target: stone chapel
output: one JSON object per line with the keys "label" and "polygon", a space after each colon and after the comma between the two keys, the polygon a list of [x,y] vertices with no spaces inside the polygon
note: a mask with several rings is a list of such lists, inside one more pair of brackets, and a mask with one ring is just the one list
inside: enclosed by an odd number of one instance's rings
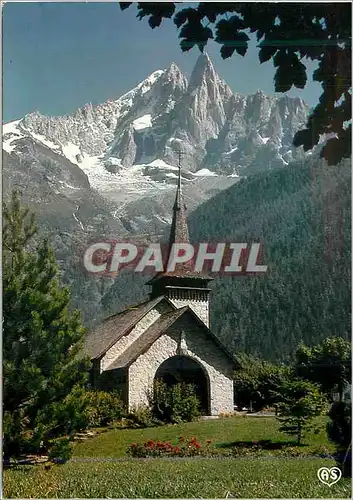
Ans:
{"label": "stone chapel", "polygon": [[[233,372],[237,365],[235,357],[231,355],[209,328],[210,289],[208,285],[212,277],[193,271],[191,262],[176,265],[175,272],[159,272],[147,283],[151,288],[150,297],[147,301],[129,308],[108,318],[96,329],[87,335],[84,351],[90,356],[92,363],[92,382],[95,387],[108,390],[115,388],[120,390],[125,403],[129,408],[148,403],[147,392],[153,388],[154,380],[162,380],[168,384],[187,382],[195,384],[203,415],[215,415],[233,411]],[[179,175],[169,243],[169,253],[174,243],[189,243],[189,238],[185,206],[182,194],[181,171],[179,165]]]}

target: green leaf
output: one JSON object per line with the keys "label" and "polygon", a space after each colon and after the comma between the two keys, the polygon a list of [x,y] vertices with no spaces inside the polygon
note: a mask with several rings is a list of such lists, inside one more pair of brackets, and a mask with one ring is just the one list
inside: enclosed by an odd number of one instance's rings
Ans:
{"label": "green leaf", "polygon": [[122,10],[122,11],[127,9],[133,2],[119,2],[120,9]]}
{"label": "green leaf", "polygon": [[259,59],[261,64],[269,60],[275,55],[277,51],[277,47],[265,46],[261,48],[259,52]]}
{"label": "green leaf", "polygon": [[228,58],[232,56],[235,50],[235,46],[225,45],[224,44],[221,48],[220,53],[221,51],[221,57],[224,59]]}
{"label": "green leaf", "polygon": [[299,64],[294,65],[292,73],[293,75],[293,83],[295,87],[303,89],[305,87],[307,80],[306,69],[305,65],[300,62],[297,63]]}
{"label": "green leaf", "polygon": [[274,83],[275,81],[275,91],[278,92],[286,92],[291,89],[293,81],[293,77],[291,68],[287,66],[279,66],[275,74]]}

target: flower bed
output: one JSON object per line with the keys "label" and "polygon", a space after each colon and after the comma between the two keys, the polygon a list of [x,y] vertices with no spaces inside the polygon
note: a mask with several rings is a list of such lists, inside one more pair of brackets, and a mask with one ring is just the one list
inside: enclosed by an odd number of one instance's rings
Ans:
{"label": "flower bed", "polygon": [[198,456],[209,457],[251,457],[269,456],[286,457],[299,457],[321,456],[324,458],[333,458],[326,447],[309,448],[301,447],[288,443],[274,442],[270,440],[265,440],[239,441],[235,443],[226,445],[211,443],[211,440],[206,440],[203,444],[194,437],[188,439],[181,437],[174,443],[167,441],[157,441],[149,440],[143,443],[133,443],[128,446],[127,453],[134,458],[163,457],[194,457]]}
{"label": "flower bed", "polygon": [[129,446],[127,451],[130,456],[142,458],[147,457],[174,456],[190,457],[200,455],[206,456],[211,455],[210,444],[211,446],[211,440],[207,440],[203,446],[194,436],[190,439],[185,439],[184,437],[180,437],[176,445],[169,441],[163,442],[150,440],[144,443],[133,443]]}

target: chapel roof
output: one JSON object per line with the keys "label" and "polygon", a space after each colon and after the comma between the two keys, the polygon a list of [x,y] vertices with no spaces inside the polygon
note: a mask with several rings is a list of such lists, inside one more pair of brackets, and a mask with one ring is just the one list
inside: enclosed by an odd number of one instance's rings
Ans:
{"label": "chapel roof", "polygon": [[194,321],[209,335],[211,341],[213,341],[235,365],[239,365],[239,362],[235,356],[227,350],[219,340],[205,324],[188,305],[183,307],[163,314],[138,338],[110,365],[108,366],[107,370],[111,370],[121,368],[125,368],[131,365],[136,359],[147,351],[159,337],[163,335],[171,325],[177,321],[182,315],[189,314]]}
{"label": "chapel roof", "polygon": [[167,329],[171,325],[184,313],[188,306],[184,307],[164,314],[157,320],[137,339],[106,369],[109,370],[128,366],[142,354],[148,350],[152,345]]}
{"label": "chapel roof", "polygon": [[[175,201],[173,208],[173,215],[168,248],[168,259],[169,259],[173,245],[173,244],[184,243],[190,244],[189,233],[187,219],[187,207],[184,201],[182,190],[181,173],[181,166],[179,161],[179,169],[178,182]],[[193,260],[191,259],[184,263],[177,263],[174,271],[165,271],[157,273],[147,284],[152,285],[157,281],[164,277],[183,278],[201,279],[210,281],[212,278],[203,272],[198,272],[194,270]]]}
{"label": "chapel roof", "polygon": [[107,318],[96,328],[86,336],[83,350],[84,354],[90,356],[91,359],[99,358],[115,343],[126,334],[154,307],[163,299],[168,300],[161,296],[130,307],[129,307],[123,311]]}

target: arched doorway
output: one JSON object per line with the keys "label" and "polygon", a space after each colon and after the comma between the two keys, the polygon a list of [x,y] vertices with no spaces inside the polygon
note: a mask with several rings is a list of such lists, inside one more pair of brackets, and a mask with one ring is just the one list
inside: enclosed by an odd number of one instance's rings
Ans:
{"label": "arched doorway", "polygon": [[179,383],[193,384],[200,402],[200,407],[202,414],[209,415],[210,413],[210,386],[208,374],[199,362],[189,356],[181,355],[176,355],[163,362],[158,369],[155,376],[155,380],[161,380],[169,386]]}

